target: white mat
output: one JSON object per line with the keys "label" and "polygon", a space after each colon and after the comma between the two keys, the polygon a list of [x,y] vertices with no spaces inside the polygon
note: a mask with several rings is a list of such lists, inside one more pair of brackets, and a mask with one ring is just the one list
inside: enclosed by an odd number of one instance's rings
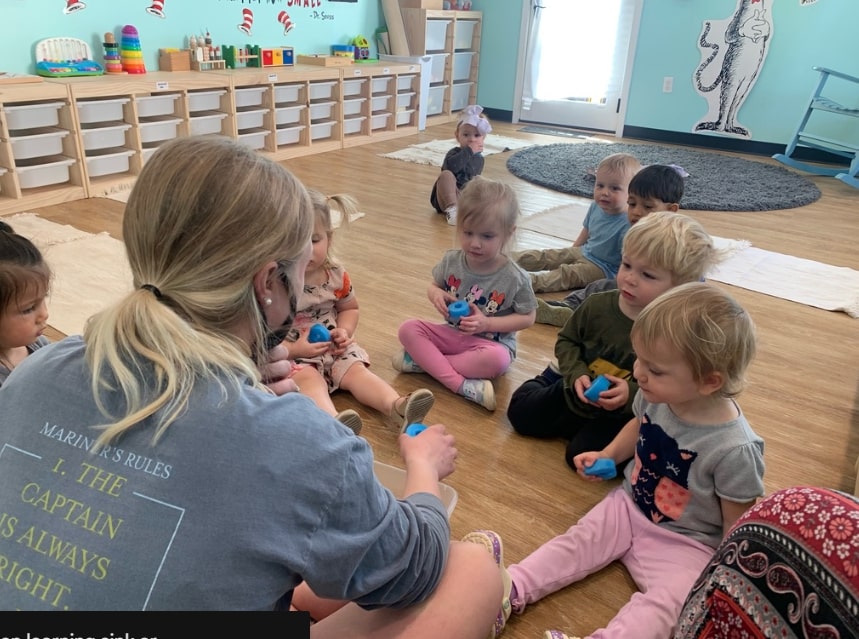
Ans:
{"label": "white mat", "polygon": [[[420,164],[441,166],[447,152],[458,144],[454,138],[445,140],[435,140],[426,143],[411,145],[401,150],[379,155],[382,157],[400,160]],[[538,144],[532,141],[495,135],[490,133],[485,139],[483,155],[487,156],[510,150],[517,150]]]}
{"label": "white mat", "polygon": [[[729,239],[713,236],[716,246],[724,250],[725,258],[706,278],[734,286],[826,310],[844,312],[854,318],[859,318],[859,271],[843,267],[839,267],[756,248],[746,241]],[[584,216],[581,205],[572,204],[557,207],[528,216],[520,223],[519,227],[535,232],[572,241],[578,236]]]}
{"label": "white mat", "polygon": [[132,278],[123,243],[104,233],[95,235],[81,231],[70,226],[57,224],[43,219],[31,213],[25,213],[10,217],[7,222],[20,234],[30,238],[40,249],[55,274],[48,302],[49,324],[66,335],[82,333],[86,321],[90,316],[117,301],[130,290]]}

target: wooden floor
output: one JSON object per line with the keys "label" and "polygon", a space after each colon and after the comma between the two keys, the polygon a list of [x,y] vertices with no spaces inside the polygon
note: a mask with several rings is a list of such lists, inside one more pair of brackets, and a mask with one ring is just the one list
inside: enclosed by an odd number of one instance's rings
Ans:
{"label": "wooden floor", "polygon": [[[454,242],[453,231],[428,205],[428,192],[439,169],[377,157],[408,144],[452,137],[452,126],[436,126],[411,137],[297,159],[284,163],[307,184],[329,194],[343,192],[356,195],[366,216],[335,235],[336,246],[353,279],[362,310],[357,340],[371,353],[374,371],[404,393],[426,385],[438,397],[430,420],[445,422],[456,435],[460,454],[457,471],[446,481],[458,491],[459,500],[451,520],[455,538],[477,528],[492,528],[503,535],[507,563],[517,562],[541,543],[570,526],[616,484],[596,485],[579,480],[564,464],[562,441],[537,441],[515,435],[504,415],[511,392],[523,381],[541,371],[552,354],[557,329],[540,324],[521,333],[519,358],[496,384],[499,408],[493,414],[452,394],[425,375],[397,375],[389,360],[398,347],[397,326],[407,317],[435,318],[425,294],[432,266]],[[820,485],[852,492],[859,446],[857,391],[859,384],[859,320],[737,288],[727,287],[754,316],[759,329],[759,354],[751,369],[751,386],[739,399],[752,425],[766,441],[767,491],[798,484]],[[689,212],[714,235],[751,241],[756,247],[859,270],[859,192],[831,178],[813,178],[824,194],[817,203],[798,209],[768,212]],[[537,639],[546,628],[558,628],[584,636],[606,623],[630,596],[634,586],[622,568],[615,565],[530,607],[525,614],[512,619],[504,636],[514,639]],[[41,216],[89,231],[107,231],[119,238],[123,204],[111,200],[93,199],[40,209]],[[487,157],[484,175],[510,182],[519,194],[524,213],[533,213],[575,199],[522,181],[505,170],[508,153]],[[399,465],[396,432],[378,415],[358,405],[350,396],[336,395],[337,408],[357,408],[365,418],[364,434],[382,462]],[[516,125],[496,124],[494,133],[547,143],[565,142],[562,138],[519,132]],[[520,246],[560,246],[559,240],[528,232],[521,235]]]}

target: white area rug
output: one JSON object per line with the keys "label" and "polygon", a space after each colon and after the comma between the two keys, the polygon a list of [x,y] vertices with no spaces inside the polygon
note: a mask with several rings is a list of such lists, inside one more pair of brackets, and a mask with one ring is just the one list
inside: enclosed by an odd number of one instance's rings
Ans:
{"label": "white area rug", "polygon": [[95,235],[81,231],[70,226],[57,224],[43,219],[31,213],[24,213],[9,217],[7,222],[20,234],[30,238],[40,249],[55,274],[48,302],[49,324],[66,335],[82,333],[86,320],[92,315],[118,300],[130,290],[132,279],[123,243],[104,233]]}
{"label": "white area rug", "polygon": [[[716,246],[723,250],[725,256],[722,262],[708,274],[706,278],[734,286],[826,310],[844,312],[854,318],[859,318],[859,271],[843,267],[839,267],[756,248],[746,241],[729,239],[713,236]],[[587,208],[576,203],[557,207],[528,216],[519,224],[520,228],[562,239],[573,241],[578,236]]]}
{"label": "white area rug", "polygon": [[[411,145],[401,150],[379,155],[382,157],[400,160],[420,164],[441,166],[447,152],[458,144],[454,138],[445,140],[435,140],[426,143]],[[485,139],[483,155],[487,156],[510,150],[516,150],[536,145],[536,142],[520,139],[494,135],[490,133]]]}

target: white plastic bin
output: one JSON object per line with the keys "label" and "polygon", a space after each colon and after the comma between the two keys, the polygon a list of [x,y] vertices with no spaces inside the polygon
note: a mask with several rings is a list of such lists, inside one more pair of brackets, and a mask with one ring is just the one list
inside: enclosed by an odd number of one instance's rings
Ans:
{"label": "white plastic bin", "polygon": [[249,129],[262,127],[264,123],[264,116],[269,110],[265,108],[259,108],[255,109],[249,109],[242,111],[237,111],[236,116],[236,126],[239,131],[243,131]]}
{"label": "white plastic bin", "polygon": [[314,103],[309,106],[310,114],[310,118],[312,122],[329,119],[333,116],[333,113],[335,102],[331,101],[327,102]]}
{"label": "white plastic bin", "polygon": [[144,164],[148,160],[157,149],[159,143],[150,143],[142,145],[141,158]]}
{"label": "white plastic bin", "polygon": [[56,126],[59,122],[58,110],[65,104],[61,102],[50,102],[48,103],[34,103],[3,106],[3,110],[6,114],[7,125],[10,130],[14,130]]}
{"label": "white plastic bin", "polygon": [[357,134],[361,133],[362,128],[362,124],[366,119],[365,115],[360,117],[352,118],[344,120],[343,128],[344,132],[344,135],[350,135]]}
{"label": "white plastic bin", "polygon": [[371,118],[371,127],[373,130],[386,128],[392,113],[386,112],[381,113],[374,113]]}
{"label": "white plastic bin", "polygon": [[85,151],[95,150],[99,149],[120,147],[125,145],[125,138],[126,132],[131,128],[131,124],[115,124],[108,126],[103,126],[103,122],[96,125],[81,125],[81,135]]}
{"label": "white plastic bin", "polygon": [[17,160],[55,155],[61,155],[63,151],[63,139],[69,134],[68,130],[53,128],[34,128],[16,132],[10,132],[10,140],[13,155]]}
{"label": "white plastic bin", "polygon": [[189,112],[194,113],[205,111],[219,110],[221,107],[221,98],[226,92],[226,90],[219,90],[215,91],[197,91],[188,93],[188,102]]}
{"label": "white plastic bin", "polygon": [[325,139],[333,137],[333,130],[336,123],[332,121],[328,122],[311,123],[311,139],[314,140]]}
{"label": "white plastic bin", "polygon": [[445,92],[448,88],[446,84],[438,86],[430,87],[427,93],[427,115],[433,115],[442,113],[443,109]]}
{"label": "white plastic bin", "polygon": [[415,112],[413,108],[408,110],[402,111],[397,112],[396,117],[396,126],[404,126],[412,124],[412,116]]}
{"label": "white plastic bin", "polygon": [[83,124],[88,123],[121,121],[124,119],[123,112],[123,106],[129,102],[131,98],[116,98],[114,99],[96,100],[78,101],[77,105],[79,121]]}
{"label": "white plastic bin", "polygon": [[189,120],[189,125],[190,135],[196,135],[219,134],[222,132],[222,126],[223,120],[227,117],[227,113],[213,112],[201,112],[202,114],[193,116]]}
{"label": "white plastic bin", "polygon": [[236,108],[258,106],[262,104],[263,94],[268,87],[262,86],[260,87],[244,87],[235,90],[234,94],[235,104]]}
{"label": "white plastic bin", "polygon": [[344,80],[342,84],[342,94],[344,97],[357,96],[361,95],[362,89],[366,80],[364,77],[359,79]]}
{"label": "white plastic bin", "polygon": [[463,49],[472,49],[474,32],[477,24],[477,20],[457,20],[454,27],[454,49],[458,50]]}
{"label": "white plastic bin", "polygon": [[16,171],[18,175],[19,184],[22,189],[35,188],[68,182],[70,178],[69,167],[77,160],[61,156],[49,156],[51,157],[24,160],[16,163]]}
{"label": "white plastic bin", "polygon": [[343,116],[346,117],[356,115],[360,115],[366,98],[354,98],[343,101]]}
{"label": "white plastic bin", "polygon": [[429,55],[430,61],[429,71],[430,73],[430,83],[436,83],[443,82],[444,80],[445,63],[448,56],[447,52],[442,54],[435,54]]}
{"label": "white plastic bin", "polygon": [[326,82],[311,82],[309,85],[309,98],[311,101],[316,100],[327,100],[332,98],[333,94],[333,88],[338,81],[328,81]]}
{"label": "white plastic bin", "polygon": [[[395,498],[399,499],[403,499],[405,494],[406,478],[406,473],[404,469],[397,468],[374,460],[374,471],[381,484],[391,491]],[[458,494],[456,490],[444,483],[439,482],[439,490],[442,502],[447,510],[448,516],[452,515],[458,500]]]}
{"label": "white plastic bin", "polygon": [[301,90],[304,84],[283,84],[283,85],[274,85],[274,100],[276,104],[284,104],[298,102],[301,96]]}
{"label": "white plastic bin", "polygon": [[431,51],[446,50],[447,29],[451,22],[451,20],[428,19],[426,22],[425,35],[425,51]]}
{"label": "white plastic bin", "polygon": [[371,84],[371,93],[374,94],[383,93],[388,91],[388,87],[392,79],[391,76],[372,77]]}
{"label": "white plastic bin", "polygon": [[397,77],[397,91],[410,91],[414,89],[414,81],[417,76],[409,74],[411,75],[401,75]]}
{"label": "white plastic bin", "polygon": [[307,107],[304,105],[292,105],[294,106],[278,107],[275,109],[276,119],[276,126],[280,127],[281,126],[300,122],[301,112]]}
{"label": "white plastic bin", "polygon": [[160,118],[145,122],[141,121],[139,125],[140,138],[142,143],[155,142],[167,140],[177,137],[177,128],[181,121],[179,118]]}
{"label": "white plastic bin", "polygon": [[451,111],[464,109],[468,104],[470,92],[473,85],[472,81],[464,83],[454,84],[451,91]]}
{"label": "white plastic bin", "polygon": [[239,133],[238,138],[239,142],[246,145],[255,150],[264,148],[265,144],[265,138],[269,135],[270,131],[262,129],[253,130]]}
{"label": "white plastic bin", "polygon": [[306,127],[303,125],[279,128],[276,130],[276,137],[277,145],[280,146],[295,144],[300,141],[301,132]]}
{"label": "white plastic bin", "polygon": [[175,106],[175,102],[179,96],[178,94],[159,94],[148,96],[139,96],[135,98],[137,109],[138,117],[149,117],[174,114]]}
{"label": "white plastic bin", "polygon": [[129,169],[129,157],[134,154],[134,150],[114,148],[112,149],[102,149],[88,153],[86,156],[87,170],[90,178],[106,175],[127,172]]}
{"label": "white plastic bin", "polygon": [[397,94],[396,101],[396,106],[398,110],[407,109],[412,107],[413,98],[416,94],[413,92],[409,92],[407,93],[401,93]]}
{"label": "white plastic bin", "polygon": [[374,96],[371,100],[371,110],[375,112],[376,111],[382,111],[391,109],[389,106],[392,95],[381,95],[379,96]]}
{"label": "white plastic bin", "polygon": [[470,79],[472,61],[476,52],[468,51],[463,52],[457,52],[453,54],[452,79],[456,81],[466,80]]}

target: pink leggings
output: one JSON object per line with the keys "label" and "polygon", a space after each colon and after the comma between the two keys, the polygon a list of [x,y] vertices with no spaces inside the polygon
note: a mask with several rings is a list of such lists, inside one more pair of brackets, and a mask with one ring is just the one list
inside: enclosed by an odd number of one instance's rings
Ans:
{"label": "pink leggings", "polygon": [[[714,553],[714,549],[694,539],[652,523],[638,508],[622,487],[611,492],[566,532],[545,543],[518,564],[509,566],[509,572],[518,594],[511,602],[514,612],[521,613],[527,603],[532,603],[599,570],[615,560],[621,560],[639,589],[607,626],[588,635],[590,639],[622,638],[663,639],[672,635],[687,595],[695,581]],[[565,632],[575,632],[576,628],[568,628]]]}
{"label": "pink leggings", "polygon": [[493,379],[503,374],[509,367],[512,361],[511,353],[506,346],[482,337],[465,334],[446,324],[437,324],[415,319],[405,320],[398,330],[399,339],[406,351],[418,366],[454,393],[458,392],[464,379]]}

